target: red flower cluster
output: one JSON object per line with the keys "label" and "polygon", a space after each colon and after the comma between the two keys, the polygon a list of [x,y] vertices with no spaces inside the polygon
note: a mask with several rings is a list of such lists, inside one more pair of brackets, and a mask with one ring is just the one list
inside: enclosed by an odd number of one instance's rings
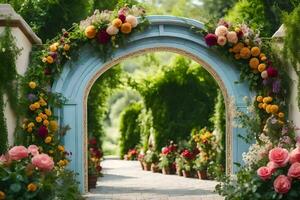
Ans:
{"label": "red flower cluster", "polygon": [[194,154],[188,150],[186,148],[181,154],[185,159],[189,159],[190,160],[194,158]]}
{"label": "red flower cluster", "polygon": [[162,154],[167,155],[170,153],[175,152],[177,150],[177,146],[173,144],[170,145],[166,147],[163,147],[162,150]]}

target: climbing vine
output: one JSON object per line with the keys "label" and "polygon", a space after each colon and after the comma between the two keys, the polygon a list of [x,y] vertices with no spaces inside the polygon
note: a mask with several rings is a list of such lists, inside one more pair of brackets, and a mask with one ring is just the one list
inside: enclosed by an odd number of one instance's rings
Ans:
{"label": "climbing vine", "polygon": [[4,100],[4,94],[6,95],[10,106],[12,110],[17,111],[18,100],[17,87],[18,83],[17,82],[16,59],[20,52],[20,49],[16,45],[14,37],[12,36],[11,29],[7,26],[4,31],[0,37],[0,61],[1,59],[0,66],[0,154],[4,153],[7,149],[8,141],[8,137],[6,121],[4,114],[5,103]]}

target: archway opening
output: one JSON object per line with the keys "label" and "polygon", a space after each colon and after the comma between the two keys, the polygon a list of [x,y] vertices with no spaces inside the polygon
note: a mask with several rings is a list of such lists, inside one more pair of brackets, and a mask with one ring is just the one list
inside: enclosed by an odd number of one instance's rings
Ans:
{"label": "archway opening", "polygon": [[[168,173],[182,175],[182,171],[188,170],[190,177],[197,177],[197,171],[203,171],[208,172],[211,179],[215,179],[218,174],[225,174],[225,134],[226,130],[225,105],[222,93],[227,93],[221,90],[214,78],[200,63],[180,54],[165,51],[146,53],[125,59],[111,67],[96,80],[90,91],[88,99],[88,142],[89,174],[91,166],[96,164],[90,162],[90,155],[97,155],[96,146],[105,156],[113,155],[126,160],[139,160],[142,166],[151,165],[154,172],[165,172],[168,167]],[[104,182],[102,185],[100,177],[100,187],[106,186],[108,177],[114,176],[114,178],[120,177],[120,183],[129,174],[115,174],[116,166],[111,166],[114,162],[106,159],[104,165],[110,169],[104,169]],[[111,184],[111,188],[116,187]]]}

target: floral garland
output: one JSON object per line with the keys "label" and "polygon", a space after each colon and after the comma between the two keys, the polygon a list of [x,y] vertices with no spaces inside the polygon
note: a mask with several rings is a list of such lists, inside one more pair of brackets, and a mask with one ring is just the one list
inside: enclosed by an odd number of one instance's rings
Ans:
{"label": "floral garland", "polygon": [[[244,153],[243,157],[248,168],[239,172],[237,181],[231,180],[227,181],[216,188],[220,193],[230,199],[246,199],[249,197],[256,199],[293,199],[300,195],[297,189],[299,185],[300,171],[300,141],[295,136],[296,127],[286,118],[284,112],[286,104],[285,99],[286,91],[281,85],[282,80],[280,71],[275,67],[272,61],[272,56],[268,57],[264,51],[268,52],[269,49],[264,46],[261,39],[259,38],[259,34],[245,25],[232,25],[227,22],[221,19],[213,34],[209,33],[205,36],[205,40],[208,46],[218,46],[220,50],[225,49],[233,56],[237,64],[241,69],[241,77],[246,77],[258,94],[254,102],[255,109],[253,112],[258,113],[262,122],[261,131],[257,137],[257,142],[251,146],[248,153]],[[245,190],[244,185],[245,180],[252,183],[254,189]],[[244,172],[250,174],[250,176],[245,176]],[[294,147],[297,142],[297,148]],[[257,175],[252,176],[255,172]]]}
{"label": "floral garland", "polygon": [[[125,43],[128,36],[133,32],[142,30],[148,23],[145,17],[145,12],[143,8],[136,6],[126,6],[116,11],[101,11],[96,10],[93,15],[75,26],[69,31],[63,30],[63,33],[34,53],[33,60],[30,67],[23,80],[23,100],[22,104],[25,108],[25,118],[23,121],[23,135],[25,135],[25,141],[29,144],[33,143],[38,145],[40,151],[48,153],[54,160],[57,166],[64,168],[69,162],[68,156],[73,152],[67,152],[61,142],[62,139],[69,127],[59,127],[57,121],[57,117],[52,114],[54,109],[60,107],[65,100],[58,94],[51,93],[50,87],[54,79],[62,70],[63,64],[76,56],[76,49],[84,44],[88,43],[98,50],[103,59],[109,58],[112,51]],[[139,21],[137,17],[140,17]]]}

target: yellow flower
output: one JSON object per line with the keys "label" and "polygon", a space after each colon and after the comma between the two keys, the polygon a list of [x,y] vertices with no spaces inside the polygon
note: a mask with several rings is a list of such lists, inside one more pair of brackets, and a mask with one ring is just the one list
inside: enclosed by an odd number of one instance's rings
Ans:
{"label": "yellow flower", "polygon": [[252,46],[251,51],[252,56],[256,57],[260,55],[260,48],[258,47],[253,47]]}
{"label": "yellow flower", "polygon": [[279,112],[281,113],[278,113],[278,117],[283,118],[284,118],[285,114],[283,112]]}
{"label": "yellow flower", "polygon": [[29,107],[30,110],[33,111],[36,109],[35,105],[33,104],[32,103]]}
{"label": "yellow flower", "polygon": [[0,200],[4,200],[6,196],[4,192],[2,191],[0,191]]}
{"label": "yellow flower", "polygon": [[117,18],[112,21],[112,25],[118,28],[120,28],[122,24],[122,20],[118,18]]}
{"label": "yellow flower", "polygon": [[58,129],[58,125],[56,121],[55,120],[51,120],[53,121],[50,121],[49,126],[50,131],[52,132],[56,132]]}
{"label": "yellow flower", "polygon": [[38,109],[40,108],[40,106],[39,102],[35,102],[34,105],[35,108]]}
{"label": "yellow flower", "polygon": [[27,129],[27,132],[30,133],[34,130],[30,127],[30,128]]}
{"label": "yellow flower", "polygon": [[263,97],[261,96],[257,96],[256,100],[258,100],[256,101],[262,103],[263,101]]}
{"label": "yellow flower", "polygon": [[47,104],[47,102],[42,98],[40,98],[39,102],[41,106],[46,106]]}
{"label": "yellow flower", "polygon": [[69,44],[65,44],[64,46],[64,50],[67,51],[69,51],[70,47],[70,45]]}
{"label": "yellow flower", "polygon": [[263,100],[264,103],[269,103],[273,101],[273,98],[271,97],[267,97],[263,98]]}
{"label": "yellow flower", "polygon": [[259,72],[263,72],[266,68],[266,65],[262,63],[263,64],[259,64],[258,66],[258,70]]}
{"label": "yellow flower", "polygon": [[236,44],[235,44],[232,49],[232,53],[233,52],[239,55],[239,54],[241,50],[244,46],[244,44],[240,42]]}
{"label": "yellow flower", "polygon": [[52,64],[54,61],[53,57],[51,56],[47,56],[46,59],[47,63]]}
{"label": "yellow flower", "polygon": [[272,105],[267,105],[266,107],[266,111],[267,113],[271,113],[272,112],[271,108],[272,110]]}
{"label": "yellow flower", "polygon": [[58,48],[59,44],[57,41],[56,43],[53,43],[52,46],[51,44],[49,48],[51,52],[56,52]]}
{"label": "yellow flower", "polygon": [[274,104],[275,105],[271,105],[271,109],[270,107],[271,110],[271,113],[276,114],[279,110],[279,106],[278,106]]}
{"label": "yellow flower", "polygon": [[42,123],[42,118],[38,116],[35,118],[36,122],[40,123],[41,121]]}
{"label": "yellow flower", "polygon": [[62,152],[65,150],[64,146],[61,145],[57,145],[59,146],[57,147],[59,151],[63,151]]}
{"label": "yellow flower", "polygon": [[259,103],[258,106],[261,110],[262,109],[264,104],[263,103]]}
{"label": "yellow flower", "polygon": [[49,116],[53,115],[52,114],[52,113],[50,109],[45,109],[45,114]]}
{"label": "yellow flower", "polygon": [[44,126],[48,126],[49,125],[49,121],[48,120],[44,120],[43,123]]}
{"label": "yellow flower", "polygon": [[249,62],[249,67],[250,65],[251,69],[257,69],[259,64],[259,60],[256,58],[251,58]]}
{"label": "yellow flower", "polygon": [[29,86],[31,89],[35,89],[37,85],[35,82],[31,81],[30,83],[29,81]]}
{"label": "yellow flower", "polygon": [[241,58],[245,59],[249,59],[251,56],[251,52],[249,48],[247,47],[243,47],[240,52],[240,54]]}
{"label": "yellow flower", "polygon": [[50,136],[49,136],[45,138],[44,142],[47,144],[48,144],[52,141],[52,137]]}
{"label": "yellow flower", "polygon": [[65,166],[65,161],[63,160],[61,160],[58,162],[58,166],[62,167]]}
{"label": "yellow flower", "polygon": [[29,128],[31,128],[35,126],[36,125],[32,122],[31,122],[26,126]]}
{"label": "yellow flower", "polygon": [[37,190],[37,185],[35,183],[31,183],[27,185],[27,190],[31,192],[33,192]]}

